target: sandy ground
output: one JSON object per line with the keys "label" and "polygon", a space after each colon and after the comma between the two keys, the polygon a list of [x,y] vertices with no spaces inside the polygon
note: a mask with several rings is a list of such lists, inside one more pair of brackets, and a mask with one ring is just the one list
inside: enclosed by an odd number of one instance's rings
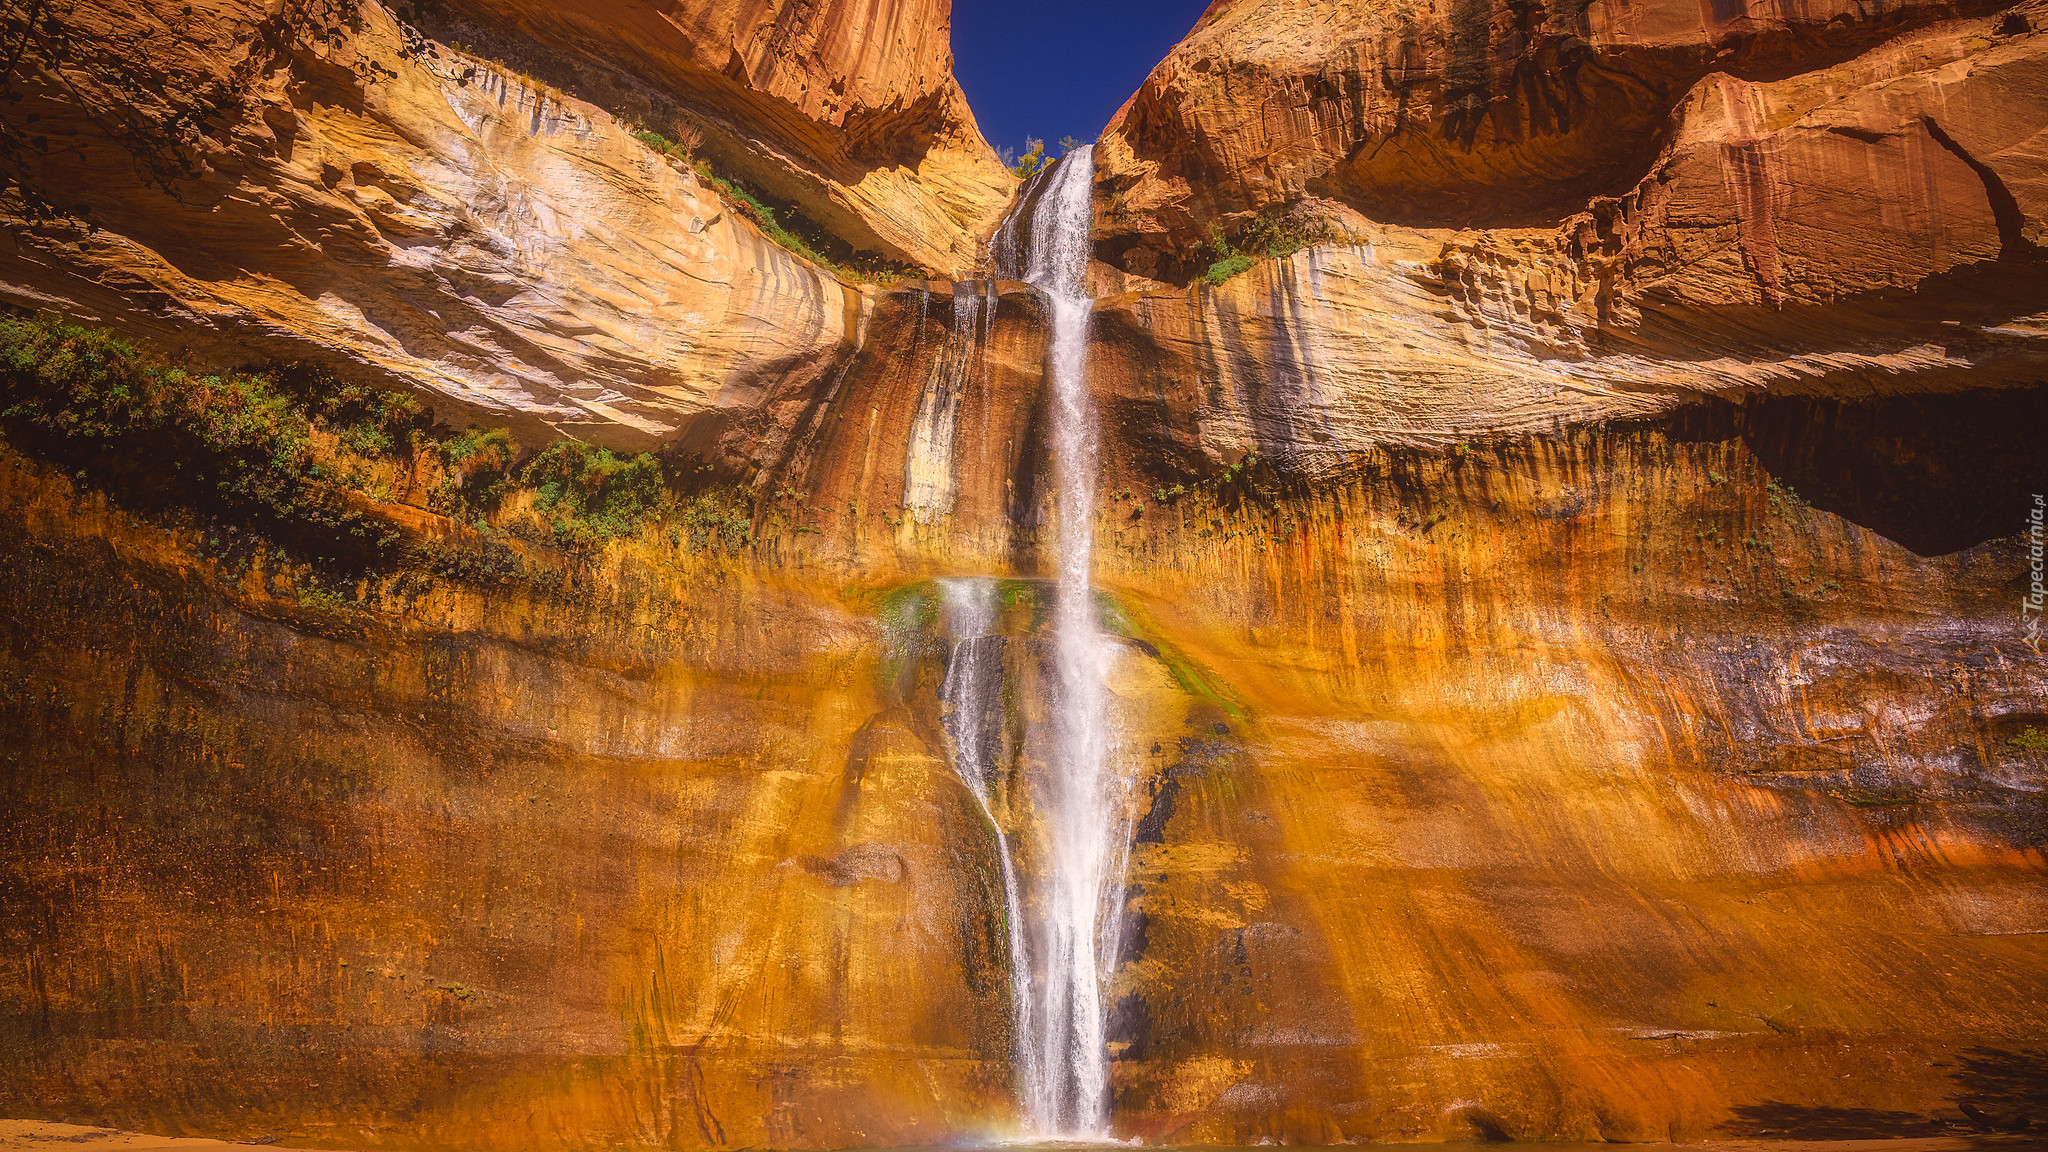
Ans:
{"label": "sandy ground", "polygon": [[[256,1146],[204,1139],[162,1137],[116,1130],[38,1121],[0,1120],[0,1149],[39,1149],[45,1152],[69,1152],[70,1148],[132,1152],[242,1148]],[[1976,1152],[1987,1149],[2016,1152],[2048,1145],[2016,1138],[1912,1138],[1893,1140],[1818,1141],[1792,1142],[1723,1141],[1678,1145],[1645,1145],[1681,1152]],[[1598,1148],[1611,1151],[1616,1145],[1515,1145],[1547,1149],[1551,1152]],[[1468,1148],[1499,1147],[1491,1145],[1432,1145],[1437,1148]],[[279,1152],[292,1152],[287,1144],[264,1145]]]}
{"label": "sandy ground", "polygon": [[0,1120],[0,1149],[42,1149],[46,1152],[67,1152],[72,1148],[118,1150],[122,1152],[153,1152],[160,1150],[247,1148],[252,1146],[215,1140],[162,1137],[105,1128],[98,1128],[38,1121]]}

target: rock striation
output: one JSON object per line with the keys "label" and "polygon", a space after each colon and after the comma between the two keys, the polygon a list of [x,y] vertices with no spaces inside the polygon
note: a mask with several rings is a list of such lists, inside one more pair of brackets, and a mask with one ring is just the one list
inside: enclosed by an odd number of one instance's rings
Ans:
{"label": "rock striation", "polygon": [[[60,49],[98,69],[67,87],[27,68],[16,78],[24,129],[9,139],[40,212],[24,201],[0,258],[0,292],[20,308],[53,308],[146,335],[205,364],[312,361],[345,376],[415,383],[451,400],[450,415],[637,446],[683,436],[695,416],[770,411],[813,388],[826,368],[861,340],[864,290],[770,243],[688,167],[673,164],[632,136],[633,125],[508,68],[426,42],[373,2],[343,13],[316,6],[206,10],[171,34],[160,13],[92,5],[70,10]],[[999,209],[1003,172],[944,207],[901,214],[920,235],[943,236],[936,222]],[[912,67],[906,60],[855,58],[847,66]],[[948,249],[921,248],[916,257],[949,261]],[[928,82],[943,97],[949,76]]]}
{"label": "rock striation", "polygon": [[[1008,1132],[1018,1114],[1006,912],[994,832],[1032,843],[1012,789],[1045,758],[1051,544],[1045,303],[1025,284],[966,276],[1005,198],[944,68],[944,5],[444,2],[402,11],[212,1],[187,17],[103,3],[74,9],[76,68],[16,75],[0,296],[136,332],[198,365],[306,359],[347,378],[419,385],[464,419],[660,451],[669,478],[646,522],[575,542],[536,527],[537,490],[453,517],[433,487],[472,464],[392,447],[362,484],[322,476],[393,540],[370,560],[324,555],[196,490],[181,461],[77,459],[0,413],[0,802],[0,1114],[329,1147],[523,1149],[933,1146]],[[1089,380],[1099,428],[1094,564],[1131,826],[1106,1010],[1115,1133],[1163,1144],[1989,1135],[2037,1123],[2048,998],[2048,666],[2026,628],[2048,394],[2048,6],[1360,6],[1326,0],[1219,0],[1102,140]],[[771,243],[708,184],[630,135],[667,117],[702,130],[705,150],[841,230],[953,277],[856,285]],[[991,581],[977,658],[1002,683],[979,794],[957,769],[942,577]],[[1316,227],[1319,242],[1210,284],[1193,244],[1260,218]]]}
{"label": "rock striation", "polygon": [[1104,236],[1112,261],[1140,274],[1169,278],[1184,249],[1228,217],[1320,197],[1379,221],[1427,227],[1492,227],[1552,224],[1580,210],[1590,197],[1621,195],[1642,177],[1672,134],[1671,116],[1701,79],[1717,73],[1755,82],[1824,69],[1914,27],[2005,7],[1996,3],[1772,6],[1595,3],[1554,7],[1459,1],[1421,6],[1339,5],[1309,0],[1226,0],[1213,5],[1193,33],[1164,60],[1107,129],[1098,166],[1114,212]]}
{"label": "rock striation", "polygon": [[[1902,545],[1897,507],[1835,505],[1840,476],[1874,457],[1927,483],[1969,456],[2010,456],[2044,417],[2041,394],[2002,390],[1877,408],[1802,400],[1441,452],[1380,450],[1343,479],[1302,486],[1272,466],[1178,476],[1136,422],[1109,423],[1097,571],[1125,638],[1111,679],[1137,810],[1110,1029],[1117,1130],[1168,1143],[1461,1138],[1638,1140],[1825,1130],[1845,1112],[1894,1135],[1958,1131],[2021,1106],[2048,978],[2037,948],[2048,815],[2041,809],[2043,664],[2025,648],[2010,606],[2025,554],[2008,540],[1925,557]],[[16,455],[0,471],[0,568],[11,589],[0,721],[26,770],[6,775],[7,823],[0,909],[18,959],[0,972],[0,1105],[15,1113],[247,1139],[288,1132],[296,1143],[523,1148],[911,1145],[1003,1127],[1014,1112],[1001,894],[985,820],[949,765],[940,687],[948,670],[927,573],[1035,570],[1044,496],[1023,497],[994,548],[906,515],[908,465],[872,431],[915,410],[925,372],[893,374],[881,358],[842,394],[872,414],[828,429],[803,493],[769,501],[747,546],[724,552],[654,532],[586,560],[527,545],[519,579],[473,579],[459,562],[365,574],[360,600],[306,600],[303,569],[279,557],[239,567],[209,551],[206,528],[150,524],[68,474]],[[1031,579],[1008,579],[1000,633],[1027,726],[1039,645]],[[955,520],[1043,471],[1028,447],[957,494]],[[416,510],[411,519],[451,557],[492,546],[483,534]],[[1030,728],[1004,726],[1000,773],[1021,772]],[[1030,443],[1028,424],[995,418],[996,443]]]}
{"label": "rock striation", "polygon": [[451,0],[419,9],[426,26],[526,61],[576,91],[602,92],[607,107],[643,110],[652,126],[683,125],[705,133],[709,151],[737,172],[791,201],[853,247],[877,250],[946,275],[962,272],[979,262],[982,239],[1001,217],[1015,185],[981,135],[952,71],[949,5],[941,0],[793,3],[782,0],[688,0],[684,4],[621,0],[569,6],[520,0]]}
{"label": "rock striation", "polygon": [[[1111,130],[1100,188],[1099,254],[1138,287],[1107,306],[1121,339],[1160,349],[1133,362],[1136,376],[1199,382],[1211,399],[1200,407],[1213,460],[1256,451],[1322,468],[1371,443],[1453,443],[1468,435],[1665,413],[1707,397],[1769,392],[1843,397],[2037,383],[2048,376],[2042,182],[2048,147],[2048,38],[2030,30],[2048,18],[2039,4],[1907,32],[1834,65],[1766,82],[1716,70],[1677,95],[1657,153],[1633,183],[1577,202],[1554,228],[1485,228],[1486,214],[1443,208],[1456,227],[1411,227],[1385,205],[1317,198],[1309,181],[1260,183],[1254,174],[1289,162],[1300,150],[1265,137],[1234,171],[1211,170],[1203,189],[1253,188],[1228,205],[1180,196],[1166,169],[1136,159],[1144,94]],[[1154,243],[1288,201],[1325,219],[1344,239],[1257,266],[1225,285],[1176,294],[1144,289],[1151,276],[1187,275]],[[1195,64],[1227,49],[1243,7],[1218,10],[1148,83],[1147,92],[1215,73]],[[1242,50],[1255,62],[1281,42],[1259,34]],[[1199,108],[1200,86],[1173,107]],[[1215,125],[1214,147],[1238,138]]]}

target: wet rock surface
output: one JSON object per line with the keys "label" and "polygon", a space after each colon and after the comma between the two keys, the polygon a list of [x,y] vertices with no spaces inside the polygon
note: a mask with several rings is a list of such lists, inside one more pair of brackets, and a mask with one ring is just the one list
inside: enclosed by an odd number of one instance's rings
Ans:
{"label": "wet rock surface", "polygon": [[[1248,0],[1215,6],[1103,141],[1089,378],[1100,427],[1094,562],[1132,824],[1106,1008],[1116,1132],[1164,1143],[1994,1136],[2040,1125],[2048,975],[2048,668],[2024,631],[2044,392],[2040,8],[1416,10]],[[217,518],[174,476],[147,502],[10,431],[0,462],[0,790],[0,1113],[317,1147],[910,1147],[985,1135],[1015,1117],[1009,937],[994,829],[1028,845],[1033,817],[1005,791],[1048,757],[1045,582],[1053,570],[1043,301],[1021,283],[968,277],[994,215],[930,5],[577,7],[466,0],[406,18],[602,67],[593,88],[620,107],[699,109],[708,138],[950,279],[856,286],[780,248],[602,110],[452,47],[427,60],[395,14],[207,6],[136,53],[166,105],[103,92],[109,108],[212,116],[161,154],[108,138],[46,76],[4,115],[58,143],[26,161],[54,216],[20,198],[0,265],[7,300],[99,320],[204,364],[300,359],[429,388],[448,415],[661,450],[681,485],[723,485],[742,510],[716,532],[651,529],[579,549],[448,519],[406,487],[374,498],[411,550],[348,569],[345,594],[307,595],[317,564]],[[984,671],[1000,681],[984,804],[957,771],[937,577],[996,582]],[[1342,233],[1211,286],[1187,245],[1251,213],[1307,204]],[[172,17],[97,5],[83,27],[103,47]],[[895,240],[884,207],[917,203]]]}
{"label": "wet rock surface", "polygon": [[[1097,546],[1125,645],[1113,680],[1123,762],[1139,789],[1110,1025],[1118,1128],[1159,1141],[1484,1136],[1571,1139],[1847,1131],[1848,1118],[1898,1134],[1992,1129],[1964,1074],[1984,1061],[2030,1062],[2041,995],[2042,755],[2017,737],[2042,718],[2042,671],[2013,614],[2025,556],[2010,536],[1926,556],[1806,500],[1750,444],[1788,442],[1783,413],[1728,406],[1632,428],[1379,454],[1309,486],[1263,465],[1166,482],[1112,435]],[[182,543],[17,458],[8,478],[10,812],[8,916],[22,964],[10,970],[5,1105],[163,1131],[485,1147],[934,1141],[1007,1115],[1011,1082],[1001,893],[985,824],[948,761],[927,573],[980,569],[976,536],[946,537],[886,499],[770,533],[726,560],[648,541],[528,590],[440,582],[423,596],[373,595],[365,612],[320,611],[219,572]],[[1041,611],[1023,591],[1000,625],[1014,708],[998,759],[1012,773],[1038,755]],[[1028,573],[1039,543],[1026,519],[1001,551]],[[2011,390],[1960,398],[2025,422]],[[1874,419],[1816,409],[1809,432]]]}

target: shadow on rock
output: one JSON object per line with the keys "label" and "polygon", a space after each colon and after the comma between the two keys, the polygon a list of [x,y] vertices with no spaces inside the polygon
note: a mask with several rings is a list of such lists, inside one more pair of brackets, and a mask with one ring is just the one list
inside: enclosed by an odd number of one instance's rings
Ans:
{"label": "shadow on rock", "polygon": [[2003,1140],[2010,1134],[2048,1131],[2048,1053],[2033,1051],[2016,1052],[1982,1047],[1969,1050],[1954,1077],[1957,1094],[1950,1098],[1961,1113],[1961,1121],[1906,1112],[1802,1105],[1773,1101],[1737,1107],[1725,1131],[1737,1137],[1789,1140],[1839,1140],[1888,1139],[1978,1133],[1995,1142],[1984,1147],[2014,1147]]}
{"label": "shadow on rock", "polygon": [[2048,1129],[2048,1052],[2014,1052],[1988,1048],[1974,1048],[1965,1054],[1963,1066],[1955,1078],[1960,1093],[1952,1099],[1972,1127],[1982,1131],[2006,1133]]}
{"label": "shadow on rock", "polygon": [[1732,1109],[1735,1118],[1726,1129],[1738,1137],[1813,1140],[1887,1139],[1951,1134],[1952,1128],[1922,1114],[1871,1109],[1810,1106],[1768,1101]]}

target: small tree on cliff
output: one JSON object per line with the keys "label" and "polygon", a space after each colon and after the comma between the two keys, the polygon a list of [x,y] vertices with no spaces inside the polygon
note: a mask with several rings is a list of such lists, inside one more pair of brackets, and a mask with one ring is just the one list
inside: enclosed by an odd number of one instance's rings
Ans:
{"label": "small tree on cliff", "polygon": [[1046,163],[1045,144],[1042,139],[1026,137],[1027,152],[1010,165],[1010,171],[1020,179],[1028,179],[1042,170]]}

